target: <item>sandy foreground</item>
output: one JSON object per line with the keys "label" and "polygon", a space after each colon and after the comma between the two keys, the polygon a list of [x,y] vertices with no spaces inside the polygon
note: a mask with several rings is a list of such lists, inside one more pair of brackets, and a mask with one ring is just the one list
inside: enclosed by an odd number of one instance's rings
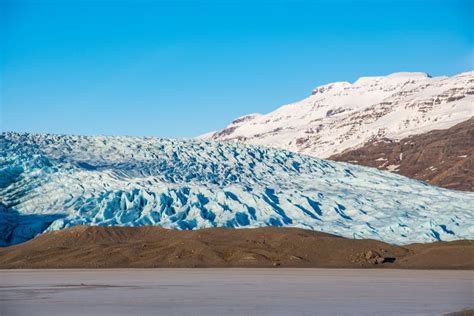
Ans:
{"label": "sandy foreground", "polygon": [[442,315],[451,312],[474,308],[473,296],[474,276],[472,271],[463,271],[352,269],[152,269],[54,270],[0,270],[0,315],[219,315]]}

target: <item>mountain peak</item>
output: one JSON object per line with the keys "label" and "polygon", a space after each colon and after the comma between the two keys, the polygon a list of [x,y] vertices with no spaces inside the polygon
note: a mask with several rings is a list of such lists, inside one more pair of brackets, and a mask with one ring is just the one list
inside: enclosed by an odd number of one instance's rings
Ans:
{"label": "mountain peak", "polygon": [[422,72],[396,72],[385,76],[388,78],[406,78],[421,79],[432,78],[428,73]]}
{"label": "mountain peak", "polygon": [[363,85],[372,84],[375,82],[380,83],[378,82],[388,83],[392,82],[397,83],[400,81],[406,82],[404,81],[420,80],[424,80],[432,77],[428,74],[423,72],[396,72],[385,76],[367,76],[361,77],[354,82],[354,85]]}
{"label": "mountain peak", "polygon": [[267,114],[256,116],[244,116],[245,120],[238,119],[238,124],[232,123],[223,130],[209,136],[216,140],[237,140],[252,144],[281,148],[322,158],[326,158],[349,149],[357,148],[370,141],[386,138],[398,140],[411,135],[421,134],[436,129],[446,129],[471,117],[473,112],[474,92],[474,72],[467,72],[451,77],[431,77],[425,72],[398,72],[385,76],[361,77],[353,84],[346,82],[336,82],[317,87],[309,97],[298,102],[283,106]]}

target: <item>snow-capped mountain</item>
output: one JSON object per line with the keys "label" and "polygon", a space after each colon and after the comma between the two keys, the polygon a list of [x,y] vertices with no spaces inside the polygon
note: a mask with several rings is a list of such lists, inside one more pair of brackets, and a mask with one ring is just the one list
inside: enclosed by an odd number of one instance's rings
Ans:
{"label": "snow-capped mountain", "polygon": [[326,158],[349,149],[357,148],[368,142],[383,138],[387,139],[398,140],[411,135],[420,134],[437,129],[445,129],[468,119],[474,115],[474,71],[450,77],[431,77],[424,73],[395,73],[387,76],[375,77],[362,77],[354,83],[338,82],[321,86],[315,89],[310,96],[301,101],[283,106],[268,114],[252,114],[238,118],[223,130],[201,136],[200,139],[229,140],[236,140],[250,144],[281,148],[322,158]]}
{"label": "snow-capped mountain", "polygon": [[123,137],[93,137],[2,133],[0,139],[0,240],[3,245],[13,244],[27,240],[42,232],[83,224],[126,226],[154,225],[177,229],[191,229],[209,227],[232,227],[291,226],[321,231],[353,238],[371,238],[399,244],[439,240],[474,239],[474,193],[457,192],[434,187],[399,175],[370,168],[321,160],[287,151],[228,142],[208,142],[193,140],[172,140],[153,138]]}

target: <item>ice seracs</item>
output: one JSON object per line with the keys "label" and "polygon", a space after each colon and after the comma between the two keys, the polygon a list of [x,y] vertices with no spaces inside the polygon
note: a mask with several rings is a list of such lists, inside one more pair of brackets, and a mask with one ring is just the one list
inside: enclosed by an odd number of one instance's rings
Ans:
{"label": "ice seracs", "polygon": [[387,76],[365,77],[359,78],[355,83],[337,82],[317,87],[308,98],[298,102],[283,106],[268,114],[245,117],[245,120],[236,120],[222,130],[207,135],[202,139],[225,140],[234,140],[251,144],[281,148],[322,158],[326,158],[344,151],[357,148],[368,142],[384,139],[398,140],[411,135],[420,134],[437,129],[446,129],[474,116],[474,72],[470,71],[451,77],[432,77],[425,73],[417,72],[413,73],[405,72],[395,73]]}
{"label": "ice seracs", "polygon": [[322,160],[284,150],[250,146],[233,142],[213,142],[131,137],[96,137],[3,133],[0,137],[0,244],[9,245],[27,240],[42,232],[83,224],[125,226],[155,225],[175,229],[195,229],[209,227],[245,228],[249,227],[276,226],[298,227],[331,233],[351,238],[371,238],[399,244],[440,240],[474,239],[474,194],[447,190],[429,186],[424,183],[375,169]]}

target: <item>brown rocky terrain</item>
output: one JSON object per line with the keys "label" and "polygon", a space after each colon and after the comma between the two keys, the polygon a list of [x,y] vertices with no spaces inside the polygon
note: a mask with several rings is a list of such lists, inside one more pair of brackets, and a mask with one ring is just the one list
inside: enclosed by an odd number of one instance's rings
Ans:
{"label": "brown rocky terrain", "polygon": [[425,181],[430,184],[450,189],[469,191],[474,191],[474,117],[445,130],[436,130],[423,134],[408,137],[398,141],[383,140],[366,144],[360,148],[332,156],[328,159],[353,163],[395,172],[405,176]]}
{"label": "brown rocky terrain", "polygon": [[445,316],[474,316],[474,309],[471,309],[467,310],[445,314]]}
{"label": "brown rocky terrain", "polygon": [[251,229],[233,229],[217,228],[188,231],[170,230],[152,226],[138,227],[100,227],[79,226],[69,229],[47,233],[25,243],[0,249],[0,268],[142,268],[175,267],[290,267],[335,268],[402,268],[425,269],[474,269],[474,241],[439,242],[430,244],[415,244],[403,246],[397,246],[374,240],[353,240],[318,232],[294,228],[277,228],[271,227]]}

